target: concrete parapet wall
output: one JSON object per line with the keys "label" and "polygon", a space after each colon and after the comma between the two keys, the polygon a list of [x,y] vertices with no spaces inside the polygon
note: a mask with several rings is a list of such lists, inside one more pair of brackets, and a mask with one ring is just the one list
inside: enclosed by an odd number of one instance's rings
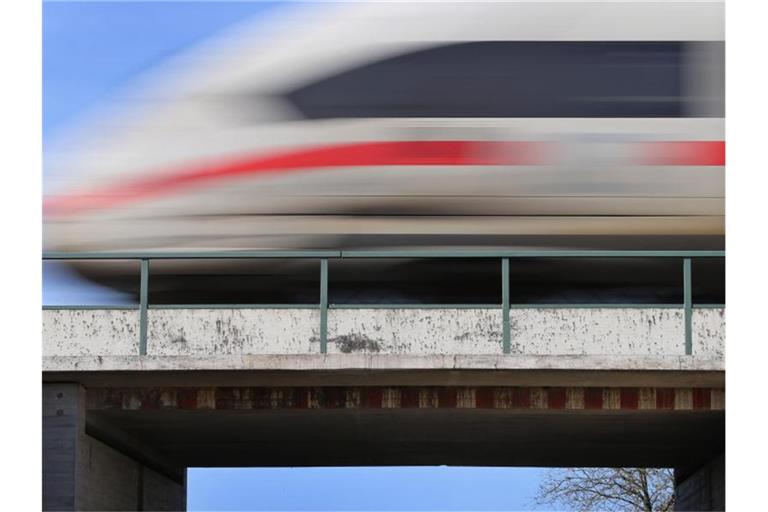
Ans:
{"label": "concrete parapet wall", "polygon": [[513,353],[544,355],[548,354],[569,355],[621,355],[681,355],[685,353],[683,311],[675,309],[559,309],[516,309],[511,316],[511,344]]}
{"label": "concrete parapet wall", "polygon": [[720,359],[725,359],[725,308],[714,308],[712,309],[694,309],[692,319],[692,331],[693,353]]}
{"label": "concrete parapet wall", "polygon": [[[683,309],[660,308],[521,308],[511,310],[511,353],[518,356],[685,356]],[[195,357],[320,354],[318,309],[151,309],[148,316],[148,356],[167,357]],[[502,313],[500,309],[365,309],[331,309],[328,313],[328,354],[371,354],[412,356],[433,355],[502,355]],[[134,310],[92,310],[48,309],[43,314],[43,352],[46,357],[128,356],[138,354],[138,312]],[[724,309],[700,309],[693,312],[693,355],[708,359],[722,359],[724,355]]]}
{"label": "concrete parapet wall", "polygon": [[374,353],[397,354],[497,354],[502,352],[502,315],[500,310],[486,309],[337,309],[329,311],[328,326],[329,353]]}
{"label": "concrete parapet wall", "polygon": [[44,355],[81,355],[106,356],[129,355],[138,353],[139,320],[139,312],[134,309],[119,310],[107,309],[85,309],[81,310],[71,309],[56,309],[54,310],[43,310],[43,319],[42,334]]}
{"label": "concrete parapet wall", "polygon": [[180,355],[251,354],[301,354],[319,352],[319,331],[320,319],[319,310],[304,309],[155,309],[148,312],[148,353],[172,356]]}

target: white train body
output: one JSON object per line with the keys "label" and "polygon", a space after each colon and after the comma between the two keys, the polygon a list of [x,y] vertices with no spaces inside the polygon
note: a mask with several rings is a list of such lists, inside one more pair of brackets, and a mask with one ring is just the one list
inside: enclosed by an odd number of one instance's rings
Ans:
{"label": "white train body", "polygon": [[721,245],[724,233],[723,3],[537,2],[533,3],[390,3],[289,5],[179,56],[88,119],[70,141],[48,157],[45,210],[45,249],[67,251],[123,251],[433,247],[620,247],[643,248],[661,239],[665,248],[711,248]]}

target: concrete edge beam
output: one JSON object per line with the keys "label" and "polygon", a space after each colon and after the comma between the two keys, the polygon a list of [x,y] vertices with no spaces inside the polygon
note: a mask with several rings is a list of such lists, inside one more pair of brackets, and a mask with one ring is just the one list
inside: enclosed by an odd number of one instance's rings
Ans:
{"label": "concrete edge beam", "polygon": [[109,387],[135,387],[138,381],[142,387],[237,386],[489,386],[516,386],[659,387],[725,388],[725,372],[721,371],[609,370],[600,371],[582,370],[378,370],[273,371],[265,370],[200,371],[113,371],[87,372],[43,372],[44,382],[59,382],[76,380],[88,388]]}
{"label": "concrete edge beam", "polygon": [[340,354],[308,355],[264,355],[186,356],[43,356],[43,372],[119,371],[204,370],[299,370],[303,371],[342,370],[575,370],[616,370],[620,371],[651,370],[678,371],[683,370],[714,371],[725,371],[725,362],[721,359],[712,359],[693,356],[601,356],[581,355],[559,356],[487,355],[386,355]]}

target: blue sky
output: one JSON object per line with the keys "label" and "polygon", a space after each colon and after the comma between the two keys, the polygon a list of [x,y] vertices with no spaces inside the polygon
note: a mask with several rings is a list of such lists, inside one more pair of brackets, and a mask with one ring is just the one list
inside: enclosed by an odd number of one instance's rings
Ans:
{"label": "blue sky", "polygon": [[[213,35],[242,20],[279,7],[271,2],[48,2],[43,4],[43,134],[45,147],[85,112],[145,71],[162,64],[163,60],[191,44]],[[188,477],[188,510],[528,510],[543,470],[528,468],[286,468],[190,469]],[[118,299],[108,291],[81,283],[63,269],[50,265],[44,273],[44,304],[78,303],[83,304],[113,303]]]}
{"label": "blue sky", "polygon": [[253,509],[286,511],[291,510],[398,510],[443,510],[447,511],[470,510],[484,511],[495,510],[531,510],[532,499],[543,470],[527,468],[464,468],[438,467],[330,468],[191,469],[188,474],[189,510],[242,510]]}
{"label": "blue sky", "polygon": [[44,139],[52,138],[87,109],[108,98],[110,93],[127,84],[140,73],[160,64],[169,56],[240,21],[278,7],[274,2],[94,2],[45,1],[43,5],[43,124]]}

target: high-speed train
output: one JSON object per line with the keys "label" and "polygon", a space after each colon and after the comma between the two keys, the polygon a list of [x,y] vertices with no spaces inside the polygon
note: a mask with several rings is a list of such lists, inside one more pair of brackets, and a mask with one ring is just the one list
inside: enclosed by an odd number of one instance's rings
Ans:
{"label": "high-speed train", "polygon": [[[87,119],[60,149],[47,157],[44,221],[45,249],[62,251],[174,251],[263,249],[518,248],[714,249],[724,246],[724,11],[722,2],[454,2],[450,3],[392,3],[288,4],[173,58]],[[78,268],[88,274],[87,261]]]}

